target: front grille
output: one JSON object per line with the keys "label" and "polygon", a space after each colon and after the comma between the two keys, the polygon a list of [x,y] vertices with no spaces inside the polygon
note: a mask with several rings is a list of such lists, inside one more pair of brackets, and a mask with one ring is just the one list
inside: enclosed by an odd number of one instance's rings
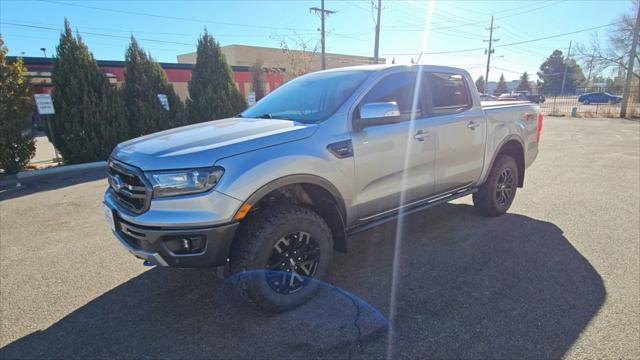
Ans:
{"label": "front grille", "polygon": [[119,203],[127,209],[136,213],[141,213],[147,210],[150,204],[152,190],[146,183],[143,178],[142,172],[138,169],[115,160],[111,159],[109,161],[108,179],[109,185]]}

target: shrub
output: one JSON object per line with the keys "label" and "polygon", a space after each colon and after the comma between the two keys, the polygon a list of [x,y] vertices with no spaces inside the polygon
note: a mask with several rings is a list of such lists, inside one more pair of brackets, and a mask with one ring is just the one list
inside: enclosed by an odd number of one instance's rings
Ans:
{"label": "shrub", "polygon": [[8,62],[6,55],[8,51],[0,35],[0,166],[7,173],[15,173],[26,166],[35,153],[35,143],[31,131],[26,131],[29,127],[25,121],[28,115],[33,109],[33,104],[27,81],[24,76],[26,71],[21,59],[12,63]]}
{"label": "shrub", "polygon": [[204,34],[198,40],[196,63],[192,70],[192,76],[188,84],[189,98],[186,103],[189,124],[234,116],[246,108],[246,102],[236,87],[233,78],[233,73],[220,49],[219,45],[205,28]]}
{"label": "shrub", "polygon": [[56,113],[52,122],[54,142],[65,161],[69,163],[77,163],[106,159],[115,145],[125,139],[129,133],[126,121],[126,112],[117,88],[110,84],[79,35],[73,36],[69,22],[65,18],[65,28],[61,36],[52,70],[53,100]]}
{"label": "shrub", "polygon": [[[158,63],[153,60],[150,55],[146,54],[132,35],[130,45],[125,54],[125,81],[122,87],[124,103],[127,110],[130,137],[135,137],[182,125],[184,118],[183,114],[184,105],[175,92],[172,85],[168,82],[165,72]],[[169,108],[168,112],[161,104],[157,94],[165,94],[169,102]]]}

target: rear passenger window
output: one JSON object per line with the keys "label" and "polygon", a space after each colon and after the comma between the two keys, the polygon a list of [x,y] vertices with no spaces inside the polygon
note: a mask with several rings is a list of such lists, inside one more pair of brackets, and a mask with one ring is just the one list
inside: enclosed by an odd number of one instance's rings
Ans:
{"label": "rear passenger window", "polygon": [[396,102],[400,111],[402,117],[410,118],[411,112],[415,96],[416,105],[415,114],[416,118],[423,114],[420,94],[416,93],[415,85],[418,73],[414,72],[404,72],[387,76],[375,85],[364,98],[361,104],[365,104],[375,102]]}
{"label": "rear passenger window", "polygon": [[427,93],[431,96],[432,102],[432,111],[434,115],[439,115],[458,112],[470,108],[472,104],[471,98],[466,84],[462,75],[445,73],[430,73],[428,77],[427,86]]}

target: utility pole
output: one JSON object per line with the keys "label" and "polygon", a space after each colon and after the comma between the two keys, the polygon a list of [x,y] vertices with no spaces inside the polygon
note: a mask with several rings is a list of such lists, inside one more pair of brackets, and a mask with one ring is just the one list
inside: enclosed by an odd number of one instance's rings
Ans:
{"label": "utility pole", "polygon": [[568,62],[570,57],[572,44],[572,40],[571,39],[569,46],[566,58],[565,59],[565,64],[563,76],[562,80],[560,96],[564,95],[564,89],[567,75],[569,64]]}
{"label": "utility pole", "polygon": [[594,48],[589,64],[589,70],[587,80],[587,86],[588,88],[591,82],[591,76],[593,67],[593,63],[595,56],[595,50]]}
{"label": "utility pole", "polygon": [[309,9],[311,13],[312,12],[319,13],[321,18],[321,68],[326,70],[325,47],[325,19],[328,15],[336,13],[334,12],[336,11],[326,10],[324,6],[324,0],[321,0],[321,8],[313,7]]}
{"label": "utility pole", "polygon": [[378,0],[377,11],[377,18],[375,30],[375,35],[374,56],[374,63],[378,65],[379,59],[379,35],[380,31],[381,9],[381,1],[383,0]]}
{"label": "utility pole", "polygon": [[[490,36],[488,42],[488,50],[484,50],[487,55],[487,61],[485,77],[485,90],[488,91],[489,83],[489,74],[491,54],[495,52],[496,51],[492,47],[493,42],[496,42],[500,40],[498,39],[493,39],[493,30],[499,28],[493,26],[494,21],[494,17],[492,15],[491,20],[491,24],[489,28],[485,28],[486,30],[490,30]],[[487,39],[482,41],[487,42]]]}
{"label": "utility pole", "polygon": [[636,55],[637,57],[638,33],[640,30],[640,4],[639,2],[634,29],[632,45],[626,77],[622,101],[621,102],[621,106],[620,117],[622,118],[626,117],[627,106],[628,104],[630,92],[630,87],[633,76],[633,71]]}

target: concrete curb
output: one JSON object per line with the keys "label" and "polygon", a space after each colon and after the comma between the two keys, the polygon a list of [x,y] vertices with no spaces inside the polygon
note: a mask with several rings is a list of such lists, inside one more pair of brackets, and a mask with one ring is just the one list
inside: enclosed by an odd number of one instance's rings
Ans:
{"label": "concrete curb", "polygon": [[99,161],[97,162],[86,163],[80,164],[57,166],[44,169],[27,171],[18,172],[16,175],[17,179],[23,179],[40,176],[46,175],[50,175],[68,172],[98,168],[107,166],[107,161]]}

